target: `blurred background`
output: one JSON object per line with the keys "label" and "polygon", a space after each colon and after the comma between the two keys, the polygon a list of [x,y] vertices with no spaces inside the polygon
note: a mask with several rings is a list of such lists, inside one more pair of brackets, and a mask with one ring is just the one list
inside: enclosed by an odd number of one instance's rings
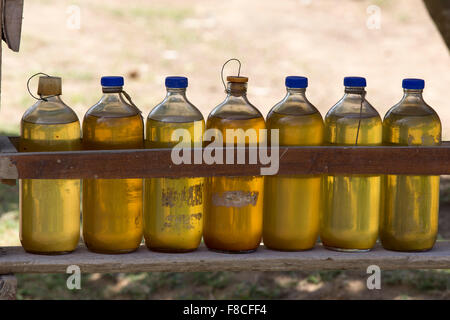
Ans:
{"label": "blurred background", "polygon": [[[35,0],[25,2],[20,53],[3,50],[0,131],[4,134],[17,135],[22,113],[35,102],[26,91],[26,81],[33,73],[42,72],[63,77],[63,100],[75,110],[80,118],[101,96],[100,77],[104,75],[125,75],[125,89],[147,117],[150,110],[165,96],[164,78],[169,75],[183,75],[189,78],[188,99],[200,109],[205,117],[225,97],[220,75],[222,64],[229,58],[239,58],[242,63],[241,75],[249,76],[248,98],[264,115],[285,95],[284,78],[288,75],[303,75],[309,78],[308,98],[323,114],[343,96],[342,77],[350,75],[364,76],[368,79],[367,98],[382,116],[402,97],[401,80],[406,77],[417,77],[426,79],[424,98],[440,115],[443,125],[443,140],[450,140],[450,108],[447,95],[450,82],[450,54],[421,0],[282,0],[229,0],[225,1],[197,0],[109,0]],[[195,298],[342,299],[408,299],[423,298],[450,299],[450,270],[384,271],[382,277],[382,290],[366,290],[366,272],[336,271],[300,272],[253,272],[101,274],[83,275],[82,290],[70,291],[65,287],[66,275],[18,275],[19,283],[18,299],[158,298],[162,299]],[[18,188],[0,184],[0,245],[20,245],[18,234]],[[441,185],[440,239],[450,238],[450,184],[444,176]],[[231,62],[225,69],[225,75],[237,74],[237,66]],[[31,83],[31,90],[36,93],[37,79]]]}

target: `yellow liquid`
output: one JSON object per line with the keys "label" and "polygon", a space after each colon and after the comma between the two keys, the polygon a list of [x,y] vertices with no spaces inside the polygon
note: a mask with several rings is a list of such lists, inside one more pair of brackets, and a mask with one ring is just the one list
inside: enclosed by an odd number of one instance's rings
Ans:
{"label": "yellow liquid", "polygon": [[[208,248],[215,250],[229,252],[247,252],[256,250],[260,244],[262,233],[263,207],[264,187],[264,177],[260,176],[254,176],[250,177],[212,177],[208,178],[207,203],[207,209],[204,218],[204,228],[203,235],[204,241]],[[247,119],[227,119],[215,117],[209,117],[207,124],[207,129],[211,128],[215,128],[221,131],[224,137],[224,143],[227,143],[226,136],[226,129],[254,129],[258,134],[255,141],[247,139],[247,143],[259,143],[264,138],[259,136],[259,129],[265,129],[265,123],[262,117]]]}
{"label": "yellow liquid", "polygon": [[[384,212],[380,218],[380,237],[382,244],[386,249],[402,251],[421,251],[431,249],[435,242],[438,229],[439,194],[439,176],[407,175],[386,175],[385,188]],[[403,116],[392,113],[384,122],[383,126],[384,134],[384,143],[388,145],[422,145],[426,146],[439,145],[441,138],[441,127],[439,119],[435,115],[421,116]]]}
{"label": "yellow liquid", "polygon": [[[20,181],[20,239],[23,247],[27,252],[46,254],[56,254],[74,251],[79,241],[80,233],[80,179],[25,179]],[[20,152],[55,151],[67,151],[80,149],[80,126],[79,121],[61,124],[38,124],[22,121],[21,136],[19,146]]]}
{"label": "yellow liquid", "polygon": [[[324,185],[325,193],[324,209],[322,213],[320,224],[320,236],[323,244],[327,247],[339,250],[370,250],[376,242],[378,235],[381,195],[381,175],[334,175],[325,177]],[[355,145],[357,134],[359,118],[359,114],[348,115],[341,117],[334,115],[328,117],[325,122],[325,140],[328,145]],[[358,145],[367,146],[381,145],[382,139],[382,123],[380,117],[362,117],[358,138]]]}
{"label": "yellow liquid", "polygon": [[[266,246],[273,249],[290,251],[311,249],[315,244],[319,230],[319,214],[321,210],[322,194],[322,177],[318,175],[292,175],[290,176],[265,176],[265,183],[263,241]],[[279,129],[279,146],[321,145],[323,141],[323,123],[321,115],[317,113],[306,115],[289,115],[273,112],[267,120],[267,129]]]}
{"label": "yellow liquid", "polygon": [[[139,247],[142,237],[143,184],[142,179],[83,179],[83,236],[86,246],[93,251],[103,253],[121,253],[134,251]],[[138,149],[143,147],[143,125],[142,116],[138,115],[126,117],[98,117],[91,115],[86,116],[83,125],[83,149]]]}
{"label": "yellow liquid", "polygon": [[[171,252],[184,252],[196,250],[199,245],[202,237],[204,206],[205,186],[205,178],[198,177],[196,178],[157,178],[145,179],[144,214],[144,237],[148,248],[158,251]],[[199,142],[201,147],[204,124],[203,120],[192,122],[167,122],[147,119],[146,136],[147,134],[146,148],[171,148],[179,143],[171,140],[172,132],[176,129],[183,129],[188,130],[192,139],[191,142]],[[198,132],[198,136],[194,135],[194,126]],[[190,143],[185,147],[195,147]]]}

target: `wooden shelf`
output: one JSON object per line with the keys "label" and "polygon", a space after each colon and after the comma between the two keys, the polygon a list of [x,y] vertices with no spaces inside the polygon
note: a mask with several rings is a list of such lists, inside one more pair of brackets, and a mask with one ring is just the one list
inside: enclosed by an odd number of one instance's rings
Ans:
{"label": "wooden shelf", "polygon": [[[257,164],[216,164],[212,165],[202,164],[187,164],[175,165],[171,160],[171,149],[145,149],[82,151],[60,152],[40,152],[18,153],[13,145],[17,143],[17,138],[0,137],[0,179],[16,179],[20,178],[35,179],[100,178],[139,178],[162,177],[199,176],[249,176],[260,175],[260,168],[268,166]],[[280,147],[279,174],[388,174],[431,174],[435,175],[450,174],[450,142],[444,142],[441,146],[427,147],[332,147],[325,146],[311,147]]]}
{"label": "wooden shelf", "polygon": [[205,247],[200,247],[196,252],[171,254],[151,252],[144,245],[137,251],[133,253],[117,255],[109,255],[90,253],[84,246],[80,246],[75,252],[66,255],[52,256],[28,254],[20,247],[6,247],[0,248],[0,274],[17,273],[66,273],[66,268],[70,265],[78,265],[83,273],[148,272],[166,271],[172,272],[215,271],[282,271],[336,269],[352,269],[365,270],[370,265],[378,265],[382,270],[397,269],[450,269],[450,241],[438,241],[432,251],[416,253],[396,252],[384,250],[378,244],[373,251],[365,253],[345,253],[330,251],[318,245],[312,250],[300,252],[281,252],[269,250],[262,246],[256,252],[248,254],[225,254],[208,251]]}

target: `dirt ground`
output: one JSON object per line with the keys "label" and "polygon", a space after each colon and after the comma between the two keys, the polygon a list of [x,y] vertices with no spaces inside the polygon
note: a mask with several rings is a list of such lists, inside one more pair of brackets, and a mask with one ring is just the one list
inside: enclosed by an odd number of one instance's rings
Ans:
{"label": "dirt ground", "polygon": [[[80,118],[101,97],[99,78],[103,75],[123,75],[127,78],[125,87],[145,115],[165,96],[164,79],[166,75],[186,75],[190,81],[188,97],[206,116],[225,96],[219,73],[222,65],[228,58],[236,57],[242,60],[242,74],[249,77],[248,98],[264,114],[285,95],[284,77],[288,75],[304,75],[309,77],[308,97],[319,109],[323,115],[343,94],[342,78],[348,75],[362,75],[368,78],[367,98],[382,115],[402,97],[401,80],[405,77],[423,77],[426,81],[424,98],[440,114],[444,127],[444,138],[450,139],[450,110],[446,96],[450,79],[450,55],[421,0],[291,0],[275,1],[265,0],[227,1],[195,0],[152,0],[105,1],[95,0],[41,0],[25,2],[21,49],[18,54],[4,49],[3,58],[2,107],[0,114],[0,125],[12,131],[16,130],[22,113],[34,102],[26,90],[26,79],[35,72],[44,72],[63,77],[63,99],[76,110]],[[379,6],[382,22],[379,29],[369,29],[366,24],[371,17],[369,5]],[[74,29],[73,5],[80,11],[80,29]],[[226,70],[227,75],[236,73],[236,65],[230,64]],[[37,83],[31,84],[35,92]]]}
{"label": "dirt ground", "polygon": [[[450,82],[450,54],[420,0],[287,0],[280,1],[260,0],[189,0],[127,0],[37,0],[25,2],[21,49],[18,54],[3,48],[2,93],[0,115],[0,131],[17,134],[21,115],[33,102],[26,89],[26,81],[33,73],[42,72],[63,77],[63,100],[77,111],[80,120],[88,108],[98,100],[101,94],[99,80],[102,75],[125,75],[126,89],[145,116],[165,95],[164,78],[168,75],[183,75],[189,77],[188,98],[206,115],[225,97],[220,75],[221,65],[228,59],[234,57],[242,60],[242,74],[250,77],[248,99],[266,115],[270,108],[285,95],[284,77],[288,75],[303,75],[309,78],[308,98],[324,114],[343,94],[342,77],[349,75],[363,75],[368,79],[367,98],[382,115],[402,97],[401,80],[405,77],[420,77],[426,80],[425,99],[440,115],[443,125],[443,138],[450,141],[450,110],[446,96]],[[255,299],[450,299],[450,274],[448,270],[430,271],[383,271],[382,291],[368,291],[365,286],[366,273],[362,272],[329,271],[305,272],[282,272],[150,273],[105,275],[95,274],[83,276],[83,290],[74,293],[65,288],[66,275],[19,275],[19,299],[154,299],[207,299],[222,298]],[[0,245],[19,245],[18,228],[17,187],[2,186],[0,190]],[[444,181],[441,187],[440,238],[450,239],[450,183]],[[369,5],[377,5],[381,14],[380,29],[369,29],[366,24],[371,15]],[[226,74],[234,74],[237,66],[230,64],[226,69]],[[74,26],[78,9],[80,14],[79,29]],[[31,88],[34,92],[38,82],[34,81]]]}

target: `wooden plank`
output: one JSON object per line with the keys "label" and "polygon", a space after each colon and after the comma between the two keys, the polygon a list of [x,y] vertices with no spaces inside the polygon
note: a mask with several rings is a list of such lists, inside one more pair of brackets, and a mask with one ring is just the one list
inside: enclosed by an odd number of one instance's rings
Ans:
{"label": "wooden plank", "polygon": [[[0,153],[0,178],[5,179],[25,178],[30,179],[105,178],[133,178],[195,176],[247,176],[260,175],[260,169],[269,166],[258,164],[215,164],[211,165],[203,164],[185,164],[175,165],[171,159],[171,149],[133,150],[113,150],[58,152]],[[280,147],[279,154],[279,174],[388,174],[432,174],[437,175],[450,174],[450,142],[445,142],[441,146],[427,147],[331,147],[324,146],[314,147]],[[246,157],[248,160],[248,149]]]}
{"label": "wooden plank", "polygon": [[23,0],[2,0],[3,5],[2,22],[2,38],[7,44],[10,49],[18,53],[20,47],[21,31],[22,27],[23,13],[23,7],[24,3]]}
{"label": "wooden plank", "polygon": [[227,254],[212,252],[203,247],[194,252],[188,253],[172,254],[151,252],[144,245],[136,252],[127,254],[111,255],[98,254],[89,252],[85,247],[80,247],[71,254],[55,256],[27,254],[21,247],[8,247],[0,248],[0,273],[66,273],[67,267],[71,265],[78,265],[82,273],[149,272],[163,271],[172,272],[212,271],[280,271],[303,270],[340,269],[365,269],[370,265],[378,265],[382,270],[395,269],[450,269],[450,241],[437,242],[433,250],[419,253],[394,252],[385,250],[378,246],[372,251],[365,253],[345,253],[330,251],[318,245],[312,250],[300,252],[279,252],[266,249],[262,246],[256,252],[248,254]]}
{"label": "wooden plank", "polygon": [[0,300],[15,300],[16,298],[17,284],[17,280],[15,276],[13,275],[1,275],[0,273]]}

